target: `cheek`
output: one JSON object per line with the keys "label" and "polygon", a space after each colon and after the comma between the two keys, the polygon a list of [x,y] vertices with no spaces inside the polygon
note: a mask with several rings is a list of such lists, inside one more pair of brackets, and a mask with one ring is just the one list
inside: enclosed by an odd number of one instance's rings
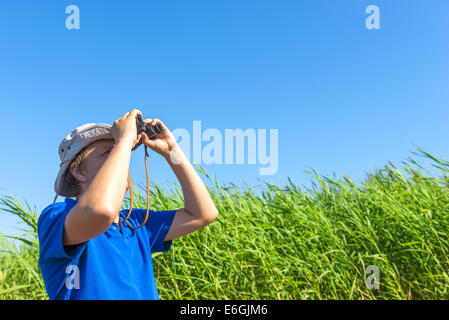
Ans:
{"label": "cheek", "polygon": [[93,179],[98,172],[102,166],[104,162],[104,161],[99,160],[89,164],[88,172],[88,176],[90,180],[94,180]]}

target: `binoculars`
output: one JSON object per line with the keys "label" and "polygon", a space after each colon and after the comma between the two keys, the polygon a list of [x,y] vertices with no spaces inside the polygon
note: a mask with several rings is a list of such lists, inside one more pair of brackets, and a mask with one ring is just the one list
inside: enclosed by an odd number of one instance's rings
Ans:
{"label": "binoculars", "polygon": [[[159,134],[163,133],[163,129],[161,125],[159,124],[154,125],[156,126],[152,126],[150,125],[145,123],[140,116],[136,116],[137,135],[138,135],[143,132],[148,136],[148,138],[152,140],[152,139],[156,138]],[[142,143],[140,142],[134,146],[133,151],[139,147]]]}

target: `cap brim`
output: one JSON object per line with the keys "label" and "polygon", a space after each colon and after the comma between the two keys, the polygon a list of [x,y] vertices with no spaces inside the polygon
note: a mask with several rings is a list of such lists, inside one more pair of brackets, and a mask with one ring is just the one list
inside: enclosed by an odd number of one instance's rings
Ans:
{"label": "cap brim", "polygon": [[68,184],[66,182],[67,169],[68,169],[70,163],[69,162],[65,162],[60,168],[58,175],[55,181],[54,187],[56,194],[57,194],[64,197],[72,197],[76,196],[75,194],[71,194],[69,188]]}

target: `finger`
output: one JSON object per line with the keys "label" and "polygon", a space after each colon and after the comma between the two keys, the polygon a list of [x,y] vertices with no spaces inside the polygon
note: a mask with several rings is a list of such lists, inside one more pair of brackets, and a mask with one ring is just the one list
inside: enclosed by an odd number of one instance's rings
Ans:
{"label": "finger", "polygon": [[134,142],[133,149],[137,144],[142,143],[143,143],[143,137],[140,135],[138,135],[136,139],[135,141],[134,139]]}
{"label": "finger", "polygon": [[128,116],[130,112],[127,112],[119,119],[123,119],[127,117]]}
{"label": "finger", "polygon": [[160,119],[156,118],[151,121],[151,125],[154,126],[157,124],[160,124],[164,130],[165,131],[169,129],[165,126],[165,125]]}
{"label": "finger", "polygon": [[152,119],[145,119],[144,121],[143,119],[144,123],[149,124],[151,123]]}
{"label": "finger", "polygon": [[142,141],[143,144],[144,142],[144,145],[148,145],[151,148],[155,147],[156,145],[155,141],[149,139],[145,132],[141,133]]}
{"label": "finger", "polygon": [[128,116],[137,117],[135,116],[140,116],[142,118],[143,116],[140,110],[136,109],[132,109],[129,114]]}
{"label": "finger", "polygon": [[138,138],[137,143],[141,142],[142,143],[144,138],[143,137],[141,133],[139,136],[138,134],[137,140]]}

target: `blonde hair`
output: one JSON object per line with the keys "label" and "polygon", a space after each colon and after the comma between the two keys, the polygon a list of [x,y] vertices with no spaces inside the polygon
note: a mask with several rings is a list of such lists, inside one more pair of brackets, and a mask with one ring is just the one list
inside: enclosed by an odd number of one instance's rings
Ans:
{"label": "blonde hair", "polygon": [[81,185],[80,187],[81,182],[74,177],[70,170],[72,168],[73,168],[84,174],[86,173],[86,170],[84,161],[87,157],[87,153],[91,144],[82,149],[71,162],[67,170],[67,173],[66,180],[69,187],[69,192],[75,196],[79,194],[81,190]]}

